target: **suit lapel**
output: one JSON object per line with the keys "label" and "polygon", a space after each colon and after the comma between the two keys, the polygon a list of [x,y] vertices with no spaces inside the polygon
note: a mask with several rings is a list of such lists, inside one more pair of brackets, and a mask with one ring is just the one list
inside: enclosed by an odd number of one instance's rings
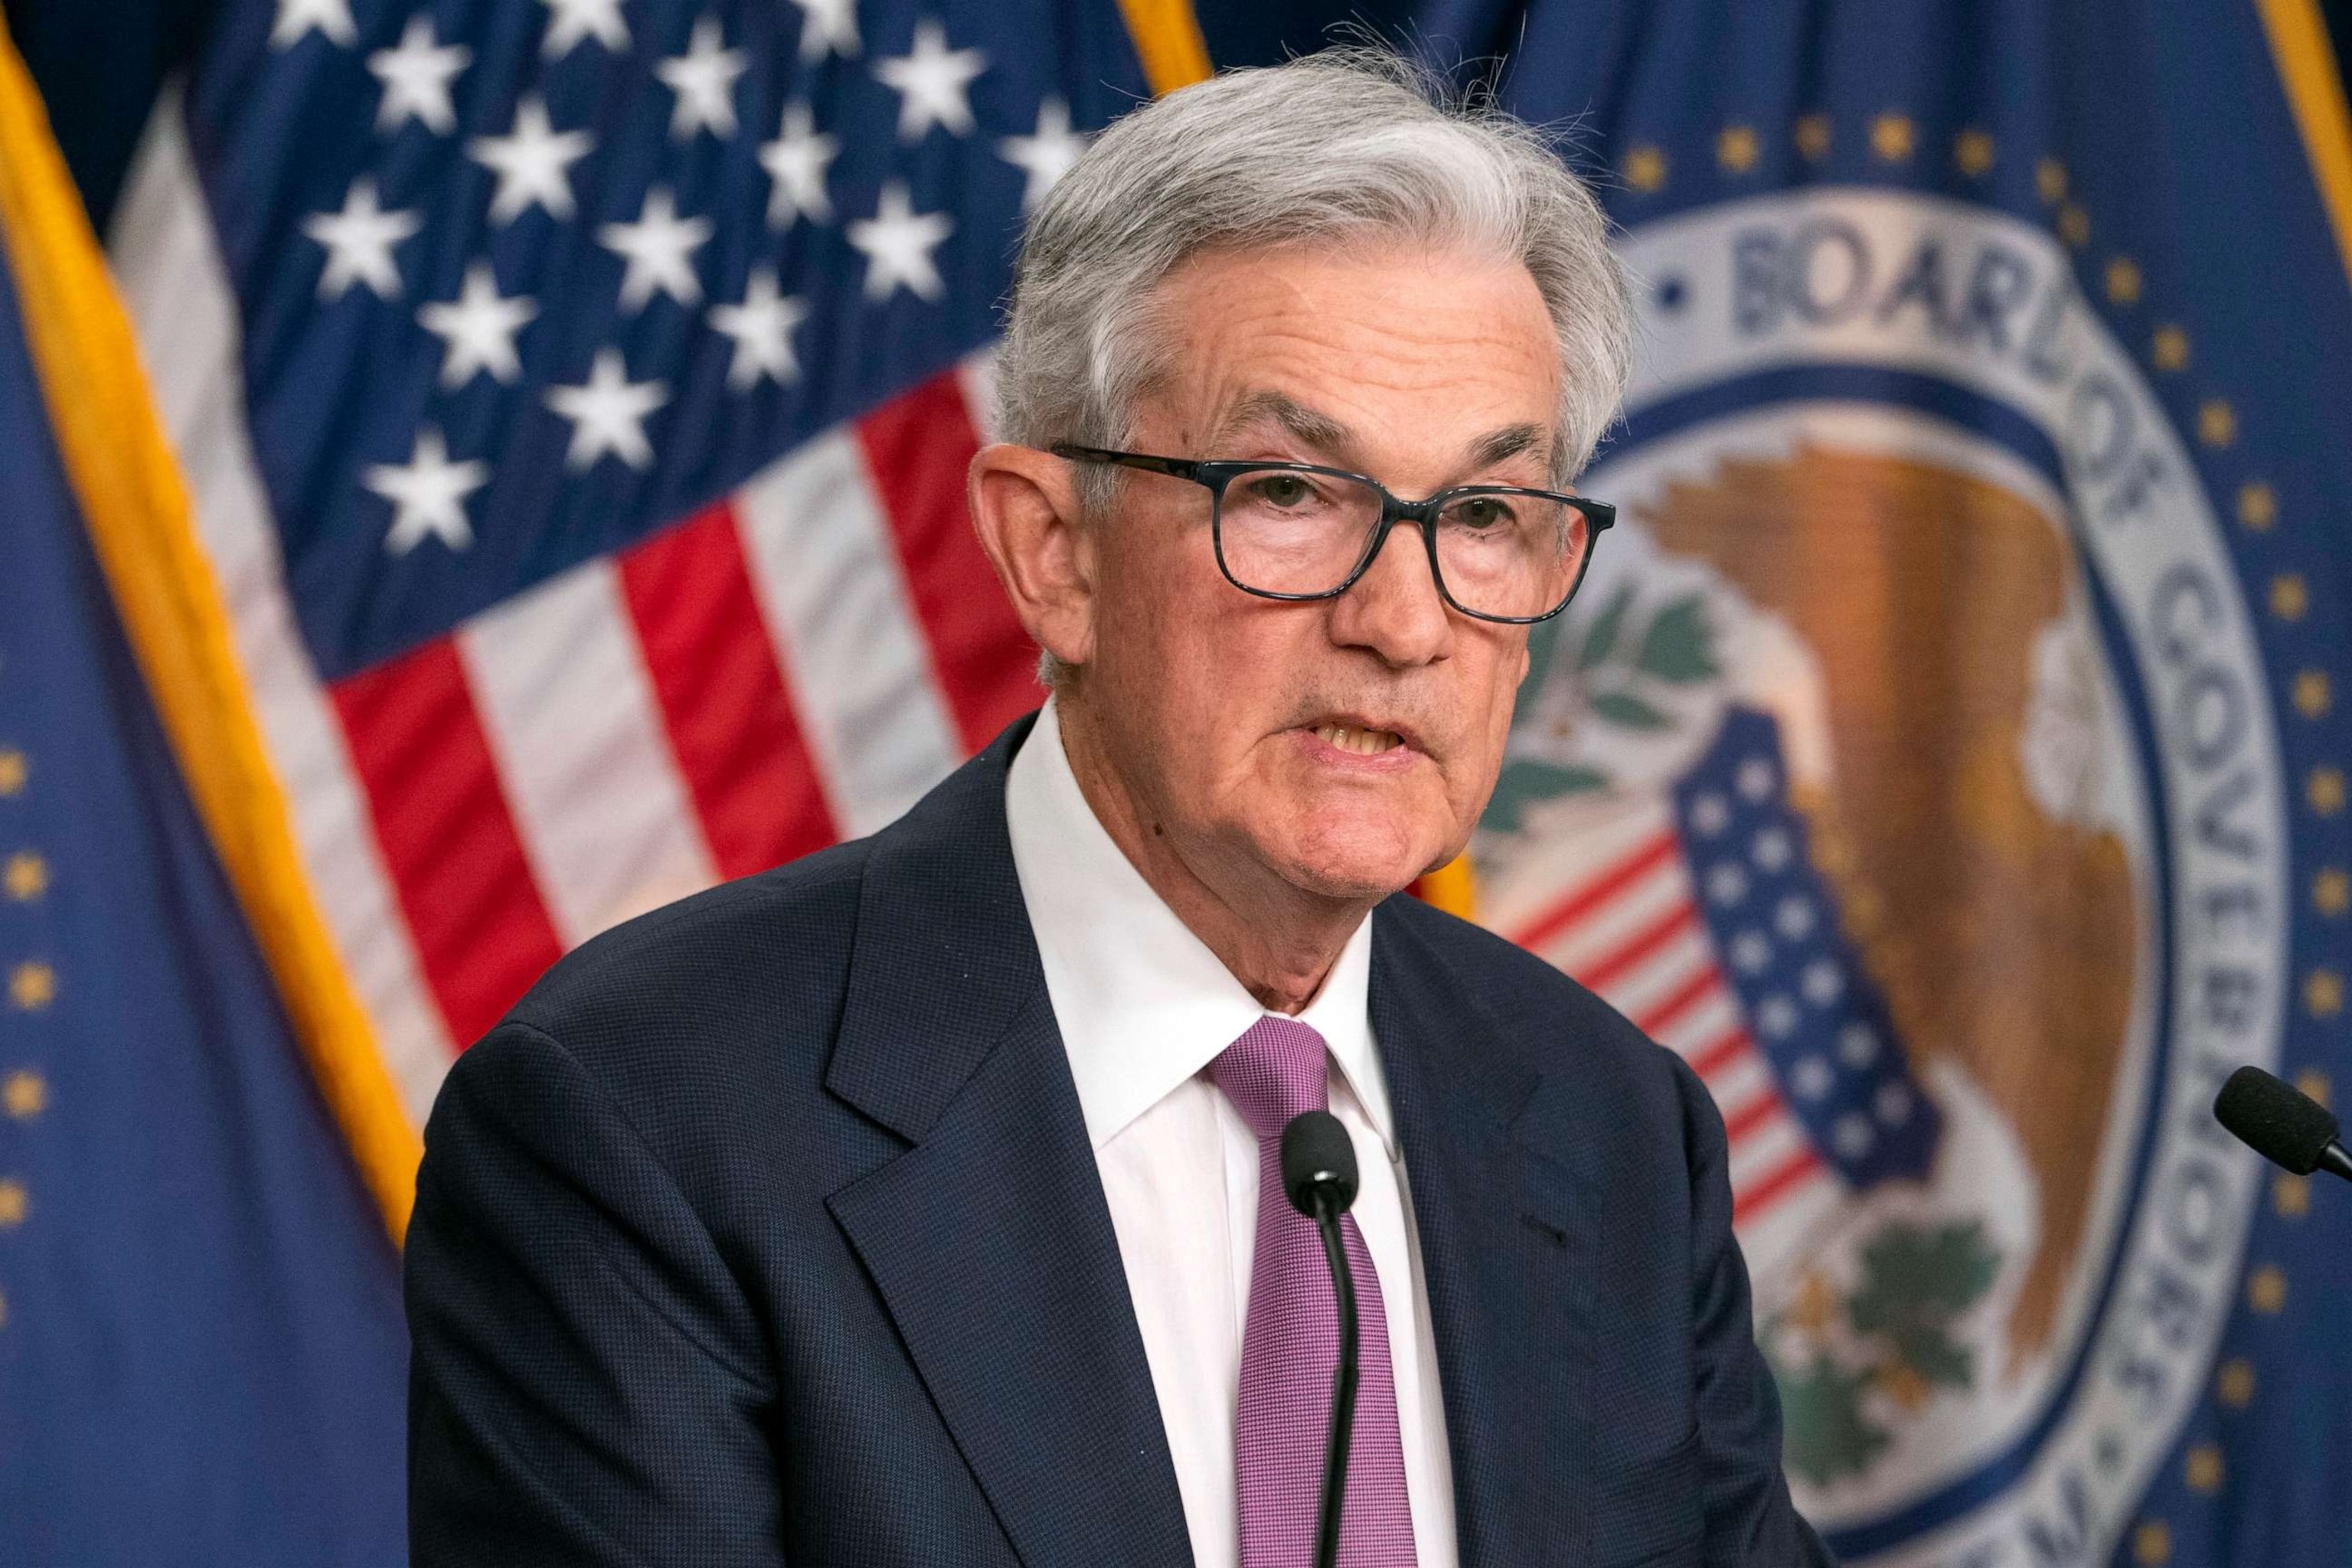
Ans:
{"label": "suit lapel", "polygon": [[828,1088],[913,1146],[831,1196],[829,1207],[872,1278],[935,1404],[1023,1562],[1031,1564],[1191,1561],[1181,1502],[1108,1207],[1013,870],[1003,809],[1004,769],[1028,726],[1017,725],[877,841],[866,875],[856,949]]}
{"label": "suit lapel", "polygon": [[1517,1041],[1511,1040],[1412,926],[1430,912],[1394,900],[1375,914],[1371,999],[1372,1024],[1390,1088],[1412,1199],[1443,1390],[1463,1568],[1584,1558],[1591,1531],[1585,1461],[1590,1452],[1594,1267],[1591,1209],[1576,1177],[1521,1143],[1513,1128],[1542,1078]]}

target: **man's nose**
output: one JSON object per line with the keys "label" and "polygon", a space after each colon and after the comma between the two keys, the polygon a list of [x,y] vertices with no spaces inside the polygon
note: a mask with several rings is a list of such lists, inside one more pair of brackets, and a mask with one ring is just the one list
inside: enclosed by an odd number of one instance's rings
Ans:
{"label": "man's nose", "polygon": [[1331,634],[1339,645],[1366,647],[1394,667],[1409,667],[1433,663],[1451,653],[1452,618],[1436,585],[1420,524],[1401,520],[1391,531],[1379,553],[1361,577],[1332,604]]}

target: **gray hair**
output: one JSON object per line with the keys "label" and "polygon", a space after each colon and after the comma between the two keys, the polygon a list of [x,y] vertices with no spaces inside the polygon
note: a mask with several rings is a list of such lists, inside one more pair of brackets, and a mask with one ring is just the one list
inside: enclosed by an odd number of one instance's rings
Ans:
{"label": "gray hair", "polygon": [[[1061,439],[1116,447],[1129,439],[1135,400],[1163,372],[1167,335],[1154,315],[1160,284],[1198,252],[1320,244],[1380,237],[1475,247],[1520,260],[1535,280],[1554,326],[1564,372],[1555,465],[1562,483],[1582,467],[1615,413],[1627,380],[1631,348],[1629,295],[1599,205],[1538,129],[1460,92],[1433,71],[1382,49],[1331,48],[1274,67],[1232,71],[1140,107],[1108,128],[1055,185],[1030,222],[1021,249],[998,367],[999,426],[1007,440],[1041,447]],[[1091,506],[1108,499],[1116,473],[1089,472],[1081,493]]]}

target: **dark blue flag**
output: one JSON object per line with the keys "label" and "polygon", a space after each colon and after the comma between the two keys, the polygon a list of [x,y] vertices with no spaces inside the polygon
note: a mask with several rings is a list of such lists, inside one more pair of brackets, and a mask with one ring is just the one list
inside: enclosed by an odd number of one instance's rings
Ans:
{"label": "dark blue flag", "polygon": [[102,269],[16,58],[0,38],[0,1561],[12,1564],[283,1563],[396,1564],[404,1561],[402,1414],[404,1352],[395,1254],[387,1231],[318,1091],[151,701],[87,529],[86,500],[56,428],[59,337],[106,299]]}
{"label": "dark blue flag", "polygon": [[1424,37],[1507,57],[1503,98],[1601,172],[1637,289],[1643,338],[1626,419],[1580,487],[1622,509],[1577,606],[1544,637],[1479,854],[1483,916],[1583,976],[1700,1068],[1731,1130],[1735,1192],[1799,1503],[1848,1560],[1926,1564],[2352,1563],[2352,1196],[2264,1167],[2212,1123],[2213,1091],[2237,1063],[2260,1062],[2324,1098],[2347,1078],[2343,978],[2352,962],[2345,705],[2352,573],[2352,133],[2317,14],[2300,0],[2242,6],[1457,2],[1423,7]]}

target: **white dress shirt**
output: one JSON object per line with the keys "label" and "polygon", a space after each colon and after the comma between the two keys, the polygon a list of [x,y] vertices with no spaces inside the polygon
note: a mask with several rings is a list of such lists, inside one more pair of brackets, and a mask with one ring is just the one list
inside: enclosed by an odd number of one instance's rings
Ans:
{"label": "white dress shirt", "polygon": [[[1234,1436],[1239,1376],[1254,1251],[1259,1168],[1256,1138],[1203,1069],[1265,1011],[1154,892],[1097,819],[1069,766],[1050,700],[1010,769],[1006,800],[1013,856],[1104,1188],[1161,1415],[1198,1568],[1236,1568],[1240,1558]],[[1370,920],[1352,934],[1315,1000],[1297,1016],[1321,1033],[1331,1051],[1330,1108],[1352,1135],[1362,1176],[1354,1213],[1379,1280],[1388,1332],[1419,1568],[1455,1568],[1453,1483],[1429,1310],[1409,1189],[1368,1013]],[[1321,1433],[1300,1435],[1319,1452]]]}

